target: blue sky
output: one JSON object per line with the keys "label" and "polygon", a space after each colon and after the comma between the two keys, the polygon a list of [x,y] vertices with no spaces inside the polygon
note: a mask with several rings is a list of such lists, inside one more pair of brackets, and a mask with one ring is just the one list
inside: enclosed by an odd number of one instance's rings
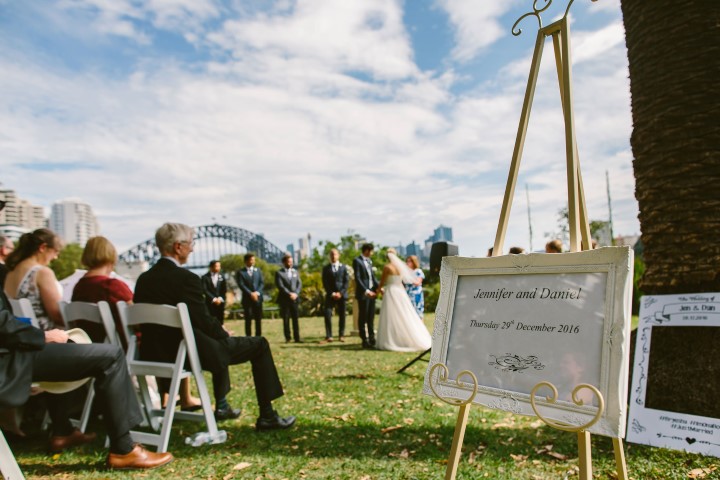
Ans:
{"label": "blue sky", "polygon": [[[532,1],[422,0],[286,0],[270,1],[158,0],[75,0],[16,2],[0,0],[0,98],[2,183],[33,203],[48,206],[63,198],[80,198],[94,207],[103,233],[123,249],[147,239],[166,220],[198,225],[216,220],[262,233],[281,248],[309,231],[315,239],[336,240],[350,229],[386,246],[424,240],[439,223],[452,226],[461,254],[480,256],[493,244],[537,28],[533,19],[524,20],[519,38],[509,34],[514,21],[532,8]],[[576,1],[571,8],[575,110],[579,149],[590,219],[607,220],[605,170],[610,174],[615,232],[629,235],[639,233],[629,142],[631,123],[627,63],[619,0]],[[539,249],[557,228],[556,213],[566,202],[563,132],[551,44],[547,42],[505,246],[529,246],[525,184],[529,190],[533,221],[533,249]],[[560,2],[542,15],[546,25],[563,13],[568,2]]]}

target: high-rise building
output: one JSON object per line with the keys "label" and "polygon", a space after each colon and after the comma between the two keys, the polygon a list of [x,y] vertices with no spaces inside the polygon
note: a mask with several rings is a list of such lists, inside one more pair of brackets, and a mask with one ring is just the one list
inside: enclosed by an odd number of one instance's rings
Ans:
{"label": "high-rise building", "polygon": [[426,239],[426,243],[432,243],[445,241],[446,242],[452,242],[453,240],[452,228],[443,225],[439,225],[434,231],[433,235],[432,235]]}
{"label": "high-rise building", "polygon": [[7,202],[5,208],[0,213],[0,226],[9,227],[14,227],[10,229],[19,232],[26,232],[45,227],[46,223],[43,207],[34,205],[29,202],[18,197],[14,190],[0,188],[0,200]]}
{"label": "high-rise building", "polygon": [[76,243],[84,246],[88,239],[99,234],[99,228],[98,223],[90,205],[73,199],[68,199],[53,204],[49,221],[49,228],[55,232],[67,243]]}
{"label": "high-rise building", "polygon": [[311,254],[310,247],[310,242],[311,238],[309,233],[306,237],[302,237],[298,239],[298,243],[299,247],[297,252],[299,260],[306,258]]}
{"label": "high-rise building", "polygon": [[423,253],[421,247],[414,241],[411,242],[413,243],[408,244],[405,248],[406,255],[411,256],[409,255],[414,255],[419,257],[420,259],[423,255],[421,254]]}

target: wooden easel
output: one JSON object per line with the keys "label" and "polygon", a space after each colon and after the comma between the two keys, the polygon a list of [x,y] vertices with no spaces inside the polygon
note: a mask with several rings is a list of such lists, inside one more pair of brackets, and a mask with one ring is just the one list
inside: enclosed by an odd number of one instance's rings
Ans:
{"label": "wooden easel", "polygon": [[[543,28],[539,14],[553,2],[549,0],[544,7],[522,16],[513,27],[513,34],[518,36],[521,31],[515,29],[519,22],[528,16],[536,16],[540,25],[536,41],[507,183],[493,250],[493,256],[501,255],[517,180],[520,161],[522,154],[545,41],[548,36],[552,37],[564,120],[567,169],[570,252],[577,252],[591,249],[591,239],[578,156],[573,111],[569,32],[567,14],[574,0],[569,2],[563,18]],[[445,476],[445,480],[455,480],[466,426],[471,403],[467,402],[460,406]],[[590,433],[586,430],[569,427],[539,419],[551,426],[565,431],[577,431],[580,480],[592,480],[592,466]],[[613,443],[618,480],[629,480],[624,453],[622,439],[613,437]]]}

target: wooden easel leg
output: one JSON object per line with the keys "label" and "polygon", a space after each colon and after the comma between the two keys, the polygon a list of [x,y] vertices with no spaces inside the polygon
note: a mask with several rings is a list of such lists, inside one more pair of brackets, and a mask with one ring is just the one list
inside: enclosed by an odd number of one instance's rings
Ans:
{"label": "wooden easel leg", "polygon": [[591,448],[590,433],[586,431],[580,431],[577,433],[578,437],[578,441],[579,473],[580,480],[592,480],[592,471]]}
{"label": "wooden easel leg", "polygon": [[456,476],[465,430],[470,409],[470,404],[460,406],[454,434],[449,458],[446,470],[445,480],[454,480]]}
{"label": "wooden easel leg", "polygon": [[628,480],[628,474],[627,467],[625,459],[624,451],[622,439],[613,437],[613,445],[616,464],[616,471],[618,480]]}

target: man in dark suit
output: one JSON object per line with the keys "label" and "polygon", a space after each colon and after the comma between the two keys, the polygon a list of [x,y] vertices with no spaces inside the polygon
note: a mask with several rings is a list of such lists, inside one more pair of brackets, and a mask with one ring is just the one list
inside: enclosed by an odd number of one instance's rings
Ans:
{"label": "man in dark suit", "polygon": [[236,272],[236,280],[238,285],[242,292],[242,302],[245,320],[245,332],[246,336],[252,336],[252,321],[255,321],[256,336],[261,336],[261,324],[263,312],[263,297],[264,281],[262,271],[255,266],[255,255],[251,253],[247,253],[244,257],[245,267]]}
{"label": "man in dark suit", "polygon": [[282,259],[283,268],[276,272],[275,277],[275,284],[278,289],[278,303],[283,321],[284,333],[286,342],[290,342],[291,337],[290,326],[290,319],[292,316],[292,322],[293,338],[296,343],[302,343],[299,328],[299,315],[298,308],[302,283],[297,270],[293,268],[293,257],[289,254],[285,254]]}
{"label": "man in dark suit", "polygon": [[201,277],[202,286],[204,292],[206,305],[210,313],[222,323],[224,323],[224,314],[226,302],[227,283],[221,271],[221,263],[217,260],[212,260],[209,265],[209,271]]}
{"label": "man in dark suit", "polygon": [[344,343],[346,312],[347,291],[349,284],[349,276],[347,267],[339,262],[340,254],[337,249],[331,249],[329,257],[331,262],[323,268],[322,275],[323,286],[326,292],[325,305],[325,322],[326,336],[324,342],[333,342],[331,322],[333,311],[335,309],[339,317],[339,341]]}
{"label": "man in dark suit", "polygon": [[359,316],[358,320],[361,340],[362,340],[362,348],[373,348],[375,344],[374,322],[376,293],[379,283],[372,269],[372,262],[371,258],[374,248],[372,244],[368,243],[362,245],[361,250],[362,254],[353,261],[353,267],[355,278],[355,294],[358,301],[359,309]]}
{"label": "man in dark suit", "polygon": [[[156,244],[163,257],[149,270],[141,274],[136,283],[134,302],[173,305],[183,302],[187,305],[202,369],[211,372],[216,404],[215,416],[219,420],[237,418],[240,414],[240,409],[234,409],[228,404],[226,396],[230,389],[229,365],[251,362],[260,414],[256,424],[257,430],[288,428],[294,424],[295,417],[282,418],[273,410],[271,402],[284,394],[268,342],[264,337],[231,337],[221,323],[209,313],[204,302],[200,278],[192,272],[181,267],[193,250],[193,229],[186,225],[174,223],[166,223],[156,231]],[[174,361],[182,336],[181,330],[158,325],[144,325],[142,329],[141,358],[151,361]]]}
{"label": "man in dark suit", "polygon": [[[173,461],[171,453],[154,453],[133,442],[129,432],[143,421],[140,409],[128,371],[123,351],[120,347],[108,344],[82,344],[68,343],[68,334],[63,330],[55,329],[44,332],[13,317],[5,294],[0,289],[0,408],[12,408],[21,406],[26,402],[31,390],[31,382],[47,381],[64,382],[74,381],[93,376],[96,394],[103,411],[103,415],[110,441],[110,451],[106,460],[108,467],[116,469],[146,469],[158,467]],[[84,434],[70,424],[68,412],[61,403],[51,401],[46,404],[52,421],[53,434],[50,438],[49,449],[54,452],[93,441],[95,434]]]}

